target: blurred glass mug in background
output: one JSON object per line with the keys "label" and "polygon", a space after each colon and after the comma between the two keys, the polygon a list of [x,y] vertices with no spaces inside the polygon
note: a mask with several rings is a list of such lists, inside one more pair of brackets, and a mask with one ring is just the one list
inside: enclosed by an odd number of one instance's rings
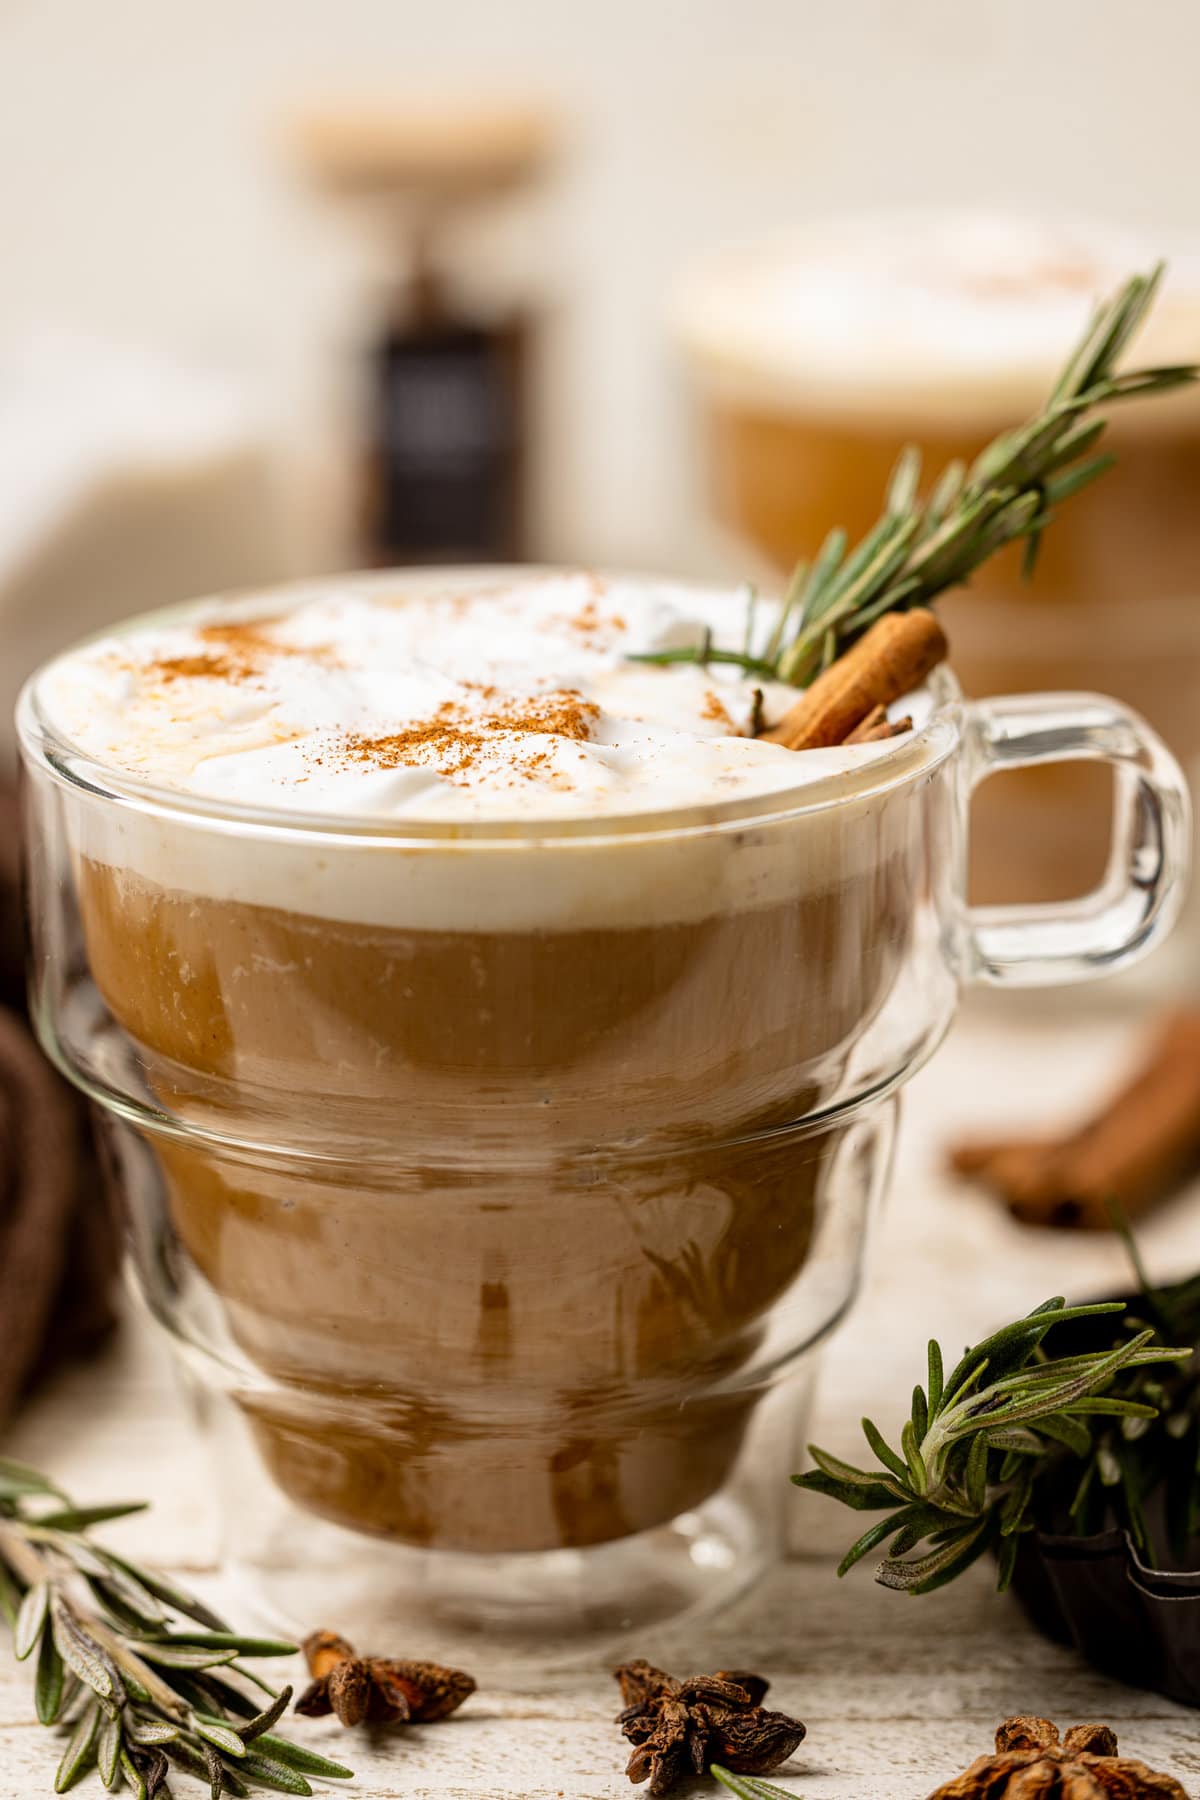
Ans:
{"label": "blurred glass mug in background", "polygon": [[[705,397],[712,485],[718,511],[782,570],[815,552],[832,525],[859,537],[878,517],[889,473],[904,444],[920,445],[930,477],[955,458],[972,459],[989,439],[1042,407],[1096,300],[1132,269],[1151,266],[1154,251],[1111,230],[966,215],[924,213],[863,216],[815,225],[802,234],[720,257],[685,285],[678,325]],[[1116,694],[1154,723],[1194,779],[1200,764],[1200,550],[1200,392],[1116,408],[1104,444],[1119,455],[1119,468],[1064,510],[1045,540],[1033,581],[1021,581],[1019,547],[996,557],[944,605],[957,671],[968,693],[990,694],[1073,688]],[[1064,763],[1012,772],[979,791],[970,886],[975,901],[1062,900],[1084,892],[1101,877],[1110,834],[1111,783],[1101,768]],[[1138,359],[1145,364],[1195,361],[1200,353],[1200,255],[1174,256],[1160,300],[1138,340]]]}

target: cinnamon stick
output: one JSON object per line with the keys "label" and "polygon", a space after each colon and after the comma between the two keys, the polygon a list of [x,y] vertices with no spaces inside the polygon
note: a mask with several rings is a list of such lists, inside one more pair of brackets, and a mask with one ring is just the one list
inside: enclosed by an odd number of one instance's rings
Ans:
{"label": "cinnamon stick", "polygon": [[859,744],[886,740],[911,730],[914,723],[910,714],[894,721],[889,720],[885,706],[879,705],[873,709],[843,741],[847,744]]}
{"label": "cinnamon stick", "polygon": [[1004,1200],[1013,1216],[1028,1224],[1104,1229],[1110,1226],[1109,1202],[1116,1202],[1130,1219],[1146,1212],[1200,1166],[1200,1011],[1183,1011],[1166,1019],[1145,1061],[1104,1107],[1062,1137],[967,1143],[954,1149],[949,1160],[957,1172],[982,1182]]}
{"label": "cinnamon stick", "polygon": [[855,645],[820,675],[774,727],[763,734],[767,740],[794,749],[826,747],[843,743],[875,712],[919,686],[947,653],[947,640],[935,616],[927,609],[915,608],[908,612],[887,614],[876,622]]}

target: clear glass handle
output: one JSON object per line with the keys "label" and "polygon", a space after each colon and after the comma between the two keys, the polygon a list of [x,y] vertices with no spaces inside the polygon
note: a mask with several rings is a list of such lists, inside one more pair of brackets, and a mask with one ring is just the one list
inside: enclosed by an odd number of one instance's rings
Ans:
{"label": "clear glass handle", "polygon": [[967,979],[985,983],[1032,986],[1080,981],[1124,967],[1157,944],[1173,925],[1183,901],[1190,864],[1191,806],[1183,772],[1160,739],[1137,714],[1105,696],[1067,693],[1008,696],[969,704],[966,770],[970,788],[999,771],[1049,762],[1085,760],[1109,763],[1115,772],[1114,827],[1105,877],[1092,893],[1070,902],[968,908]]}

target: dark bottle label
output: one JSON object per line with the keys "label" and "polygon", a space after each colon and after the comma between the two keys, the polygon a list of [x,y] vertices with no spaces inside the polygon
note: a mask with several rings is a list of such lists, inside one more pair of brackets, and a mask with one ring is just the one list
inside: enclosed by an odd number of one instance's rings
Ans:
{"label": "dark bottle label", "polygon": [[372,552],[380,561],[505,559],[519,555],[520,351],[523,329],[517,324],[494,329],[440,322],[389,336],[376,357],[375,422],[368,529]]}

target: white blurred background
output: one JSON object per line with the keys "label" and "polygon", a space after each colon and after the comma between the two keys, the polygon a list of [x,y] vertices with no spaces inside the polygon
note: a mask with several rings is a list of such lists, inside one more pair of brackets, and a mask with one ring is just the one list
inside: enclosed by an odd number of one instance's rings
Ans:
{"label": "white blurred background", "polygon": [[1153,231],[1200,225],[1195,172],[1200,163],[1200,10],[1189,0],[1012,0],[986,7],[946,0],[604,0],[436,0],[0,0],[0,338],[51,323],[199,356],[233,369],[269,413],[287,479],[304,500],[288,507],[291,561],[311,565],[337,556],[336,446],[347,429],[349,381],[378,249],[343,211],[314,197],[289,156],[283,122],[299,100],[367,88],[403,96],[472,90],[540,95],[560,118],[561,149],[547,180],[490,226],[494,252],[546,314],[536,369],[530,548],[542,555],[704,570],[719,556],[705,514],[686,387],[662,323],[669,287],[695,254],[839,207],[934,201],[1096,214]]}

